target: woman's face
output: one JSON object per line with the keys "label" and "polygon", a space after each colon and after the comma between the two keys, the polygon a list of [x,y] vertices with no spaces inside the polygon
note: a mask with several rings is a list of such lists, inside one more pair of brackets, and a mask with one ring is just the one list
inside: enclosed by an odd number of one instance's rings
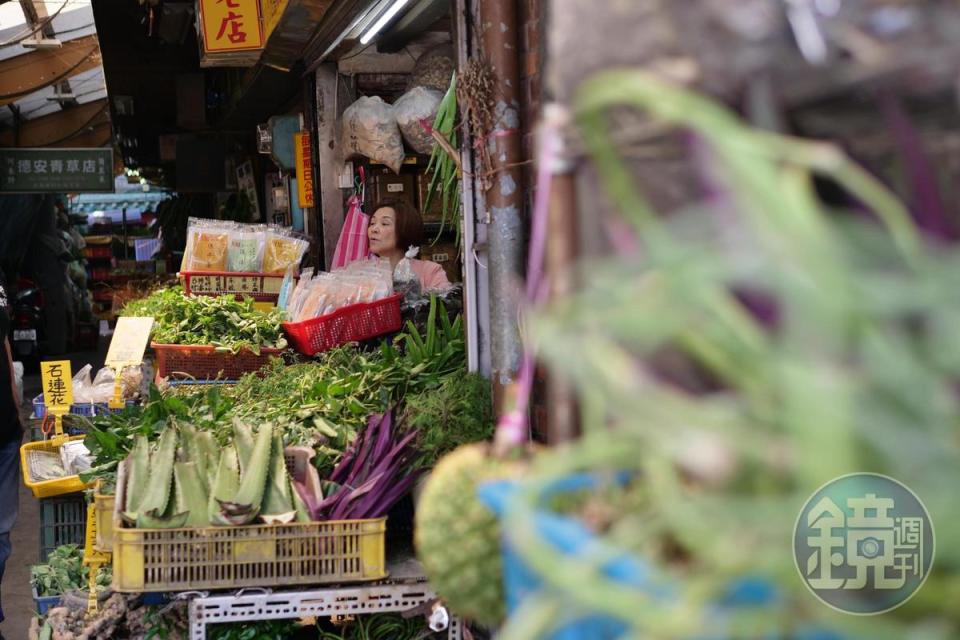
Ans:
{"label": "woman's face", "polygon": [[395,226],[396,212],[392,207],[381,207],[374,212],[368,227],[368,233],[369,247],[371,252],[381,257],[397,249],[396,230]]}

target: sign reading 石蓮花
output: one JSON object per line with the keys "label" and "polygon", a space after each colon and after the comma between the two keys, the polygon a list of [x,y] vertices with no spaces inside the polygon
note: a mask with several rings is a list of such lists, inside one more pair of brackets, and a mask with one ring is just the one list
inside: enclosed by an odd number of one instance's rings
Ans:
{"label": "sign reading \u77f3\u84ee\u82b1", "polygon": [[0,193],[26,193],[49,192],[57,193],[78,192],[114,192],[113,153],[112,148],[0,148]]}

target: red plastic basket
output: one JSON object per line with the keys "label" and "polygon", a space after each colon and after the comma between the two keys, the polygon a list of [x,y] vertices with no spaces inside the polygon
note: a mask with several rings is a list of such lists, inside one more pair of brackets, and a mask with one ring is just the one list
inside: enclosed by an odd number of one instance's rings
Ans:
{"label": "red plastic basket", "polygon": [[180,272],[179,276],[183,284],[184,289],[187,294],[198,295],[217,296],[233,294],[239,298],[245,297],[252,297],[255,301],[277,303],[284,276],[280,275],[251,272]]}
{"label": "red plastic basket", "polygon": [[268,364],[271,358],[280,355],[281,349],[261,348],[260,356],[246,349],[235,354],[228,352],[217,351],[216,347],[207,345],[178,345],[151,343],[151,348],[155,351],[157,375],[161,377],[237,380],[247,373],[256,372]]}
{"label": "red plastic basket", "polygon": [[290,343],[301,354],[312,356],[343,344],[364,340],[399,330],[402,326],[400,307],[401,295],[397,294],[375,302],[350,305],[337,310],[330,314],[296,323],[283,323],[283,328],[287,335]]}

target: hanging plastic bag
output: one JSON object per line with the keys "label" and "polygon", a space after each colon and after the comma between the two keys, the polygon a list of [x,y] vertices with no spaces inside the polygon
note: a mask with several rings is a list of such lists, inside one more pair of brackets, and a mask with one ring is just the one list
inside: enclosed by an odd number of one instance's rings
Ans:
{"label": "hanging plastic bag", "polygon": [[369,248],[367,232],[370,217],[362,211],[359,195],[352,195],[348,203],[348,210],[340,236],[337,243],[331,268],[341,268],[352,262],[365,258],[369,252]]}
{"label": "hanging plastic bag", "polygon": [[371,97],[365,96],[356,101],[345,110],[342,118],[343,126],[341,143],[347,158],[357,155],[365,156],[372,161],[386,165],[398,174],[405,156],[401,136],[392,107],[377,96]]}
{"label": "hanging plastic bag", "polygon": [[417,152],[423,154],[431,154],[435,142],[429,130],[420,124],[422,120],[430,125],[434,124],[438,109],[444,94],[439,91],[422,87],[415,87],[401,96],[393,105],[397,123],[405,141]]}

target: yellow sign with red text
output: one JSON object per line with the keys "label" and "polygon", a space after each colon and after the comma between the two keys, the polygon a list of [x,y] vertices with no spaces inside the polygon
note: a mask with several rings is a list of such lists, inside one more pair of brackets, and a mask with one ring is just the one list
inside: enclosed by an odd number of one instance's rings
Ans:
{"label": "yellow sign with red text", "polygon": [[264,43],[259,0],[198,0],[205,53],[225,53],[258,50],[263,48]]}
{"label": "yellow sign with red text", "polygon": [[301,208],[311,208],[315,206],[314,191],[314,181],[312,163],[312,156],[309,132],[294,133],[294,144],[298,199],[298,203]]}
{"label": "yellow sign with red text", "polygon": [[50,414],[66,414],[73,402],[73,397],[71,363],[68,359],[61,361],[45,361],[41,363],[41,376],[43,388],[44,403]]}
{"label": "yellow sign with red text", "polygon": [[286,10],[289,0],[260,0],[261,10],[264,29],[264,39],[269,40],[270,36],[278,24],[280,19]]}

